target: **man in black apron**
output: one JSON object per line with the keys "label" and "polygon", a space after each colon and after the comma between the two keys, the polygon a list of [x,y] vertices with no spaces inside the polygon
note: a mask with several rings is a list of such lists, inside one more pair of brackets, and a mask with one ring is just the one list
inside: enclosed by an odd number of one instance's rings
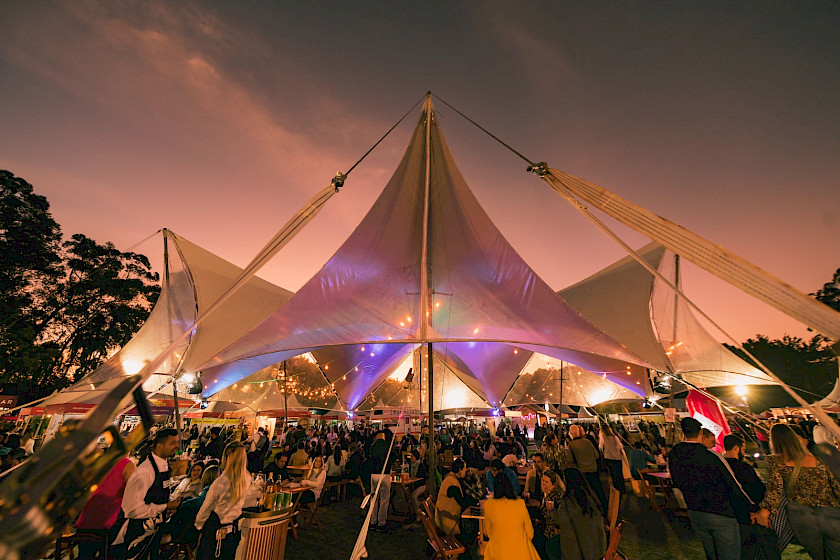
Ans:
{"label": "man in black apron", "polygon": [[177,431],[173,429],[165,429],[159,431],[155,437],[151,454],[138,467],[127,482],[120,514],[114,527],[118,532],[113,544],[126,560],[158,559],[160,539],[158,527],[162,522],[167,508],[173,509],[178,506],[179,500],[170,502],[170,475],[167,460],[178,447]]}

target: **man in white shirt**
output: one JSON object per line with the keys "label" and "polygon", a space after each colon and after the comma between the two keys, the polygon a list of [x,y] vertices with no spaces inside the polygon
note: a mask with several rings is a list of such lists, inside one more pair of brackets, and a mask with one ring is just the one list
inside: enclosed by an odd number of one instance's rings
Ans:
{"label": "man in white shirt", "polygon": [[162,523],[166,509],[175,510],[181,499],[170,501],[169,479],[170,475],[167,461],[178,447],[178,438],[176,429],[164,429],[157,432],[150,455],[137,468],[127,482],[122,501],[121,512],[116,524],[122,524],[113,545],[124,545],[126,552],[124,557],[128,560],[158,558],[160,536],[157,527]]}

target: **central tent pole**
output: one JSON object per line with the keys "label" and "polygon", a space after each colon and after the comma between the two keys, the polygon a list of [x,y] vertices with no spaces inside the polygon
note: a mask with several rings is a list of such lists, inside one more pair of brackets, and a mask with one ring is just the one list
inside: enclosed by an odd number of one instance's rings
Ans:
{"label": "central tent pole", "polygon": [[428,378],[428,423],[429,429],[427,450],[429,467],[428,472],[427,488],[429,495],[436,499],[437,495],[435,431],[434,426],[433,366],[433,345],[428,340],[428,325],[431,320],[431,300],[430,296],[432,292],[430,279],[431,273],[429,260],[430,212],[430,176],[431,128],[433,115],[431,99],[431,92],[427,92],[423,110],[424,112],[426,132],[425,155],[424,204],[423,229],[421,252],[420,323],[420,340],[427,342]]}
{"label": "central tent pole", "polygon": [[283,364],[283,384],[284,406],[284,431],[288,430],[288,413],[287,390],[287,375],[286,362],[284,359]]}

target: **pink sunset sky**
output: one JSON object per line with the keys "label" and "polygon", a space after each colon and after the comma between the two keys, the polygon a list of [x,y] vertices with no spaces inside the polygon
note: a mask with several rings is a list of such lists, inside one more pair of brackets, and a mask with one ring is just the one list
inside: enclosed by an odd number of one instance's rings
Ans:
{"label": "pink sunset sky", "polygon": [[[806,293],[818,290],[840,266],[840,3],[513,3],[125,2],[69,1],[44,3],[7,2],[0,6],[0,166],[29,181],[48,201],[66,236],[79,232],[126,249],[163,226],[237,264],[243,266],[309,197],[327,185],[337,170],[345,171],[429,89],[530,158],[590,180],[739,254]],[[625,255],[621,250],[524,168],[526,164],[440,103],[436,102],[440,122],[460,169],[487,212],[528,263],[555,290],[571,285]],[[260,276],[295,291],[324,264],[365,214],[394,169],[420,113],[418,108],[351,174],[344,189]],[[804,326],[688,264],[683,278],[687,294],[739,341],[760,333],[806,335]],[[159,237],[137,248],[160,266],[162,247]],[[616,227],[634,247],[647,242],[640,235]]]}

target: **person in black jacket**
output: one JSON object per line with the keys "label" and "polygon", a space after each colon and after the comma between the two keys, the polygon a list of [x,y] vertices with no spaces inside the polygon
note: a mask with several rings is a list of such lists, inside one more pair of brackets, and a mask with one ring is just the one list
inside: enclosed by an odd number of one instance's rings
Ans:
{"label": "person in black jacket", "polygon": [[[780,555],[776,548],[776,539],[774,533],[760,525],[752,523],[750,516],[750,504],[740,501],[734,502],[736,517],[740,526],[742,546],[742,558],[761,558],[757,549],[762,549],[764,553],[763,557],[772,560],[780,559]],[[744,461],[744,442],[740,436],[730,433],[724,437],[723,442],[725,451],[724,456],[736,479],[753,504],[759,505],[766,494],[766,487],[759,477],[755,469]]]}
{"label": "person in black jacket", "polygon": [[741,560],[741,540],[739,523],[736,517],[736,508],[746,503],[750,509],[755,510],[755,506],[736,480],[724,458],[706,449],[701,440],[702,426],[698,420],[688,417],[681,420],[681,426],[686,440],[674,446],[669,456],[670,474],[675,487],[681,490],[684,496],[692,526],[703,546],[707,560]]}
{"label": "person in black jacket", "polygon": [[221,428],[217,426],[210,429],[211,439],[206,444],[200,447],[199,452],[199,456],[204,457],[210,456],[209,457],[217,459],[221,459],[225,444],[220,435],[221,433]]}

